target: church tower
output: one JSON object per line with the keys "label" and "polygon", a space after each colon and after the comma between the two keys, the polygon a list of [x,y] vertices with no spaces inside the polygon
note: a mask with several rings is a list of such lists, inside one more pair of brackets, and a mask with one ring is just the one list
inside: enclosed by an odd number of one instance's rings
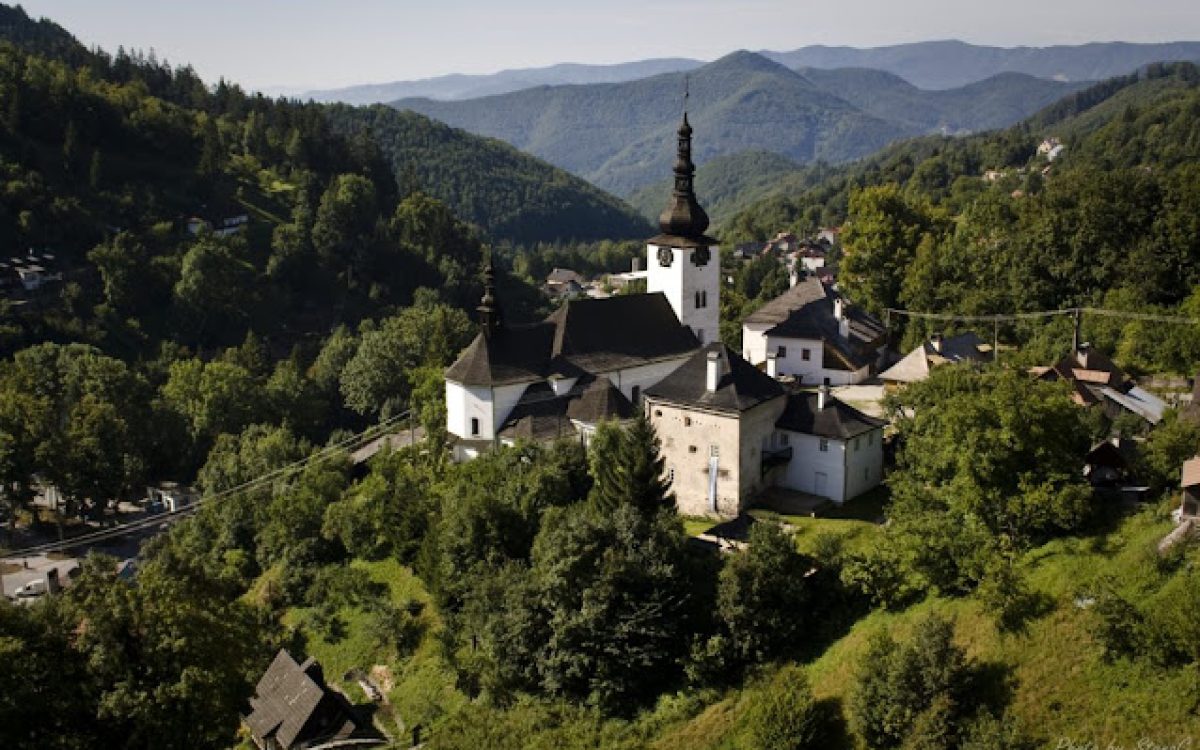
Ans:
{"label": "church tower", "polygon": [[661,233],[647,242],[647,291],[664,293],[682,324],[691,328],[702,344],[719,341],[720,258],[716,240],[704,234],[709,224],[709,218],[697,201],[694,191],[694,165],[691,158],[691,144],[692,130],[685,110],[678,134],[677,160],[674,167],[674,186],[670,202],[659,218]]}

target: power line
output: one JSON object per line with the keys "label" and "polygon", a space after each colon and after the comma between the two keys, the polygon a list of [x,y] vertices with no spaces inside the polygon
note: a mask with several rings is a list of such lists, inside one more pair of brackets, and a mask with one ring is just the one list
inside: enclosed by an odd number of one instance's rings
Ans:
{"label": "power line", "polygon": [[319,461],[341,452],[354,444],[367,442],[409,416],[411,412],[405,411],[298,460],[237,485],[200,498],[197,502],[178,509],[108,529],[92,532],[68,539],[7,551],[0,555],[0,559],[20,557],[67,549],[123,536],[167,523],[193,513],[202,505],[223,499],[239,493],[256,489],[274,480],[293,473]]}
{"label": "power line", "polygon": [[894,308],[884,308],[888,316],[895,315],[916,318],[963,322],[1001,322],[1083,314],[1103,316],[1172,324],[1200,325],[1200,318],[1154,314],[1086,307],[1077,307],[1046,311],[1002,313],[985,315],[965,315],[950,313],[937,313],[912,311]]}

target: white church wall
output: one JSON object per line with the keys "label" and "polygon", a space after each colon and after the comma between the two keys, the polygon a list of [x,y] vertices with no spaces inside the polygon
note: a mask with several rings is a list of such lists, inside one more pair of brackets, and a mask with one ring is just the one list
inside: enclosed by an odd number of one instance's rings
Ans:
{"label": "white church wall", "polygon": [[639,394],[671,374],[689,358],[690,354],[679,357],[630,368],[597,374],[607,376],[617,389],[632,402],[634,398],[633,389],[638,388]]}
{"label": "white church wall", "polygon": [[[446,380],[447,429],[450,433],[462,438],[474,440],[493,440],[498,429],[512,410],[528,385],[524,383],[494,387],[480,386],[467,386]],[[478,420],[478,433],[472,430],[472,420]]]}

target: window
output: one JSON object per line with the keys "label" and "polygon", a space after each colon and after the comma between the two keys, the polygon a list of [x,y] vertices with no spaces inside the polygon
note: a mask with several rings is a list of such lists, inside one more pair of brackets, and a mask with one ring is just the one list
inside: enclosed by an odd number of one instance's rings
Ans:
{"label": "window", "polygon": [[785,447],[789,446],[789,441],[790,439],[788,433],[781,433],[781,445]]}
{"label": "window", "polygon": [[692,424],[692,419],[689,417],[684,416],[684,426],[691,426]]}
{"label": "window", "polygon": [[640,402],[640,386],[634,385],[631,390],[631,401],[635,406]]}
{"label": "window", "polygon": [[689,445],[688,448],[688,452],[692,454],[693,454],[697,452],[697,447],[693,445]]}
{"label": "window", "polygon": [[661,410],[655,410],[654,414],[656,418],[657,417],[662,417],[663,414]]}
{"label": "window", "polygon": [[829,452],[829,440],[822,438],[819,442],[819,452]]}
{"label": "window", "polygon": [[777,358],[786,358],[787,352],[786,346],[777,346]]}
{"label": "window", "polygon": [[831,385],[830,379],[829,377],[825,377],[824,379],[823,377],[823,384],[827,386]]}
{"label": "window", "polygon": [[471,435],[476,436],[480,434],[480,424],[478,418],[471,418]]}
{"label": "window", "polygon": [[803,361],[811,361],[811,350],[807,348],[803,348],[801,352],[801,357]]}
{"label": "window", "polygon": [[707,290],[695,291],[695,307],[698,308],[707,308]]}

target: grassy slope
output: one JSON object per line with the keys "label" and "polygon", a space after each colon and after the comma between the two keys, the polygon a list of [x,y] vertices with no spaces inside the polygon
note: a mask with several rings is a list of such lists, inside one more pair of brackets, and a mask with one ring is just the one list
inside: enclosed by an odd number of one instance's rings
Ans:
{"label": "grassy slope", "polygon": [[[1148,509],[1123,521],[1113,533],[1093,538],[1071,538],[1054,541],[1029,553],[1024,562],[1032,587],[1046,595],[1053,608],[1019,634],[998,633],[992,618],[972,599],[931,599],[899,613],[876,611],[861,620],[808,667],[817,698],[845,704],[858,662],[873,634],[885,630],[902,639],[915,621],[932,610],[956,617],[958,638],[976,662],[1010,667],[1011,711],[1032,735],[1052,747],[1063,736],[1105,747],[1112,743],[1134,748],[1144,736],[1163,744],[1194,736],[1200,723],[1196,695],[1200,695],[1200,676],[1186,669],[1163,669],[1131,660],[1104,661],[1101,648],[1089,631],[1092,614],[1073,605],[1076,589],[1102,574],[1144,569],[1152,577],[1155,543],[1172,528],[1163,513]],[[688,747],[692,750],[713,750],[745,747],[740,720],[750,701],[740,692],[712,705],[690,721],[677,725],[660,736],[656,748]]]}
{"label": "grassy slope", "polygon": [[[426,605],[420,617],[424,630],[420,643],[410,655],[398,659],[394,650],[382,648],[369,636],[369,613],[360,607],[343,607],[338,614],[346,624],[344,637],[334,643],[318,636],[305,639],[305,655],[316,657],[321,664],[328,679],[339,686],[355,703],[364,703],[366,698],[358,684],[340,679],[351,669],[369,671],[375,664],[388,665],[394,682],[387,695],[392,711],[381,711],[380,723],[389,731],[396,731],[400,719],[408,726],[419,724],[428,727],[440,717],[456,710],[466,703],[466,697],[455,688],[454,674],[442,657],[438,638],[442,625],[423,584],[410,569],[391,559],[377,562],[355,561],[352,566],[366,570],[373,581],[387,585],[391,601],[400,605],[415,600]],[[294,608],[283,617],[284,625],[295,628],[309,613],[305,608]]]}

